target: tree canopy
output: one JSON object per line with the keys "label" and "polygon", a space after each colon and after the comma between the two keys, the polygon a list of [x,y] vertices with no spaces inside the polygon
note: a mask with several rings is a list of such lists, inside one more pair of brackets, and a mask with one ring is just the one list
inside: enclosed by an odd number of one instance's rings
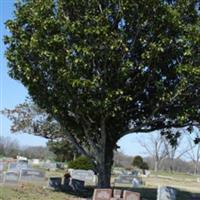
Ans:
{"label": "tree canopy", "polygon": [[200,44],[199,15],[196,9],[197,0],[177,0],[170,4],[163,0],[147,1],[143,0],[97,1],[91,0],[87,1],[81,0],[25,0],[16,4],[15,15],[13,19],[7,21],[6,25],[10,31],[10,35],[5,37],[5,42],[7,46],[6,56],[9,61],[9,73],[11,77],[22,82],[27,89],[34,102],[58,123],[63,133],[79,150],[83,154],[92,158],[99,174],[99,186],[108,187],[110,179],[110,170],[112,163],[113,151],[119,138],[129,133],[136,132],[150,132],[154,130],[198,125],[200,113],[200,63],[199,48]]}

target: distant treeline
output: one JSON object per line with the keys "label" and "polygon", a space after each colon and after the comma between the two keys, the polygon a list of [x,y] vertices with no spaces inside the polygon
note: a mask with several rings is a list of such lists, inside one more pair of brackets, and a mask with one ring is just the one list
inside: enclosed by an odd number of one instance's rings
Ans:
{"label": "distant treeline", "polygon": [[29,146],[25,147],[21,146],[17,140],[12,139],[9,137],[0,137],[0,156],[3,157],[9,157],[16,158],[17,156],[18,155],[26,157],[30,159],[36,158],[41,159],[46,159],[51,158],[54,156],[52,152],[49,151],[48,147],[40,146]]}
{"label": "distant treeline", "polygon": [[[186,161],[181,159],[177,159],[173,160],[173,170],[172,170],[171,165],[171,161],[169,158],[165,158],[161,163],[158,170],[163,171],[172,171],[177,172],[192,173],[192,174],[197,172],[195,172],[195,167],[192,161]],[[118,167],[125,167],[123,168],[129,169],[133,167],[132,165],[133,159],[135,157],[125,155],[121,152],[115,152],[114,161],[114,165]],[[144,157],[144,161],[147,162],[150,170],[154,170],[154,159],[151,157]],[[198,171],[198,174],[200,174],[200,171]],[[200,170],[200,166],[199,164],[199,168]]]}

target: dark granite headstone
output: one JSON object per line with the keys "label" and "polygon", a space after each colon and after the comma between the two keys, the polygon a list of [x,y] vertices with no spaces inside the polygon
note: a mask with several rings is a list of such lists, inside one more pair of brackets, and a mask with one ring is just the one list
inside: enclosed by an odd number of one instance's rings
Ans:
{"label": "dark granite headstone", "polygon": [[49,187],[56,189],[60,189],[61,187],[62,182],[62,178],[60,177],[50,177],[49,180]]}

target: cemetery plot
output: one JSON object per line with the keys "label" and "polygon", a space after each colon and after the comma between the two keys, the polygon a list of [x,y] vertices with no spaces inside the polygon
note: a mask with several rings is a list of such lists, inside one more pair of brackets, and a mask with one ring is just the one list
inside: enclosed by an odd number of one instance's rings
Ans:
{"label": "cemetery plot", "polygon": [[10,184],[14,184],[18,183],[20,176],[19,172],[13,171],[7,171],[6,173],[5,171],[4,178],[3,182],[6,184],[6,183]]}
{"label": "cemetery plot", "polygon": [[28,169],[22,169],[20,175],[20,181],[45,181],[45,172],[41,171],[42,170]]}
{"label": "cemetery plot", "polygon": [[72,178],[75,179],[84,181],[86,184],[95,185],[96,185],[96,177],[93,171],[91,170],[72,170],[71,173],[70,172]]}

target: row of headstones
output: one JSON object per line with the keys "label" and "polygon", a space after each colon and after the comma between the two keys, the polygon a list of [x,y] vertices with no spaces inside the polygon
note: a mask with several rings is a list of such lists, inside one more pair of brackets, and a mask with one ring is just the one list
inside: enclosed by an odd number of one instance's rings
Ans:
{"label": "row of headstones", "polygon": [[[19,170],[23,168],[31,168],[31,162],[27,162],[29,161],[25,162],[12,162],[8,164],[8,170]],[[41,164],[40,167],[53,171],[55,171],[57,169],[64,169],[64,163],[60,163],[44,162],[39,163]],[[0,161],[0,172],[4,170],[5,168],[4,162]],[[33,162],[32,164],[34,165]]]}
{"label": "row of headstones", "polygon": [[53,171],[57,170],[58,169],[64,169],[64,163],[55,163],[49,162],[46,162],[42,163],[41,167],[42,167],[48,170]]}
{"label": "row of headstones", "polygon": [[114,184],[118,183],[119,184],[131,184],[135,187],[138,187],[143,184],[142,178],[135,175],[126,175],[122,174],[115,178],[114,183]]}
{"label": "row of headstones", "polygon": [[[123,191],[118,189],[114,189],[112,193],[112,189],[95,189],[93,196],[93,200],[140,200],[140,193],[133,192],[131,191],[126,191],[128,190]],[[176,200],[176,191],[174,188],[168,187],[159,187],[157,193],[157,200]]]}
{"label": "row of headstones", "polygon": [[95,189],[94,191],[93,198],[91,199],[96,200],[140,200],[140,193],[138,193],[126,190],[123,191],[118,189],[114,189],[112,192],[112,189]]}
{"label": "row of headstones", "polygon": [[23,169],[19,170],[12,170],[14,171],[9,170],[0,174],[0,183],[7,184],[18,184],[16,183],[26,181],[31,182],[44,182],[46,180],[45,176],[45,172],[41,171],[42,170],[32,169]]}

